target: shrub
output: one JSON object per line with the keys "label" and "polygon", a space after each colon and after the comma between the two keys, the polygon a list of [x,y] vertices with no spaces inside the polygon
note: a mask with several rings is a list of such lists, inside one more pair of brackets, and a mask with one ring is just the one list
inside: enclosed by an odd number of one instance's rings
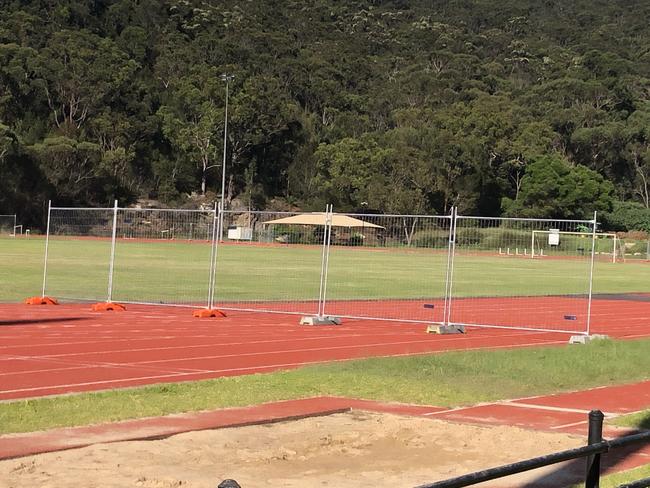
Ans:
{"label": "shrub", "polygon": [[650,210],[639,203],[633,202],[626,202],[618,201],[614,203],[613,210],[602,215],[603,227],[607,229],[619,231],[639,231],[650,232]]}
{"label": "shrub", "polygon": [[359,233],[353,233],[349,238],[347,244],[350,246],[360,246],[364,244],[364,241],[365,237],[363,234]]}
{"label": "shrub", "polygon": [[279,242],[290,244],[301,243],[305,242],[305,234],[302,228],[297,226],[287,225],[278,225],[273,228],[273,235],[275,240]]}
{"label": "shrub", "polygon": [[457,228],[456,233],[456,246],[475,247],[479,247],[483,238],[483,230],[479,228]]}
{"label": "shrub", "polygon": [[437,229],[433,230],[428,230],[418,231],[414,233],[411,242],[413,246],[425,248],[444,248],[448,246],[449,238],[449,231],[442,229]]}
{"label": "shrub", "polygon": [[495,250],[501,247],[529,247],[531,242],[532,232],[531,230],[522,230],[502,228],[493,228],[491,229],[484,229],[484,236],[481,247],[487,250]]}

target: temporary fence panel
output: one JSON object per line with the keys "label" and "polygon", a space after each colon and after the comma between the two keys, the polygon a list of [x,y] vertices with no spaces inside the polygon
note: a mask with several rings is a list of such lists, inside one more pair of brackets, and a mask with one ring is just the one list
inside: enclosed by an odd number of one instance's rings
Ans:
{"label": "temporary fence panel", "polygon": [[223,238],[216,245],[214,306],[226,310],[246,310],[313,315],[318,314],[325,231],[325,213],[302,214],[289,212],[225,211],[223,215]]}
{"label": "temporary fence panel", "polygon": [[110,269],[111,243],[114,215],[114,208],[73,208],[51,207],[49,213],[43,285],[43,295],[53,296],[60,300],[77,301],[84,300],[93,301],[106,300]]}
{"label": "temporary fence panel", "polygon": [[15,236],[16,227],[16,217],[15,213],[10,215],[0,215],[0,238],[12,236]]}
{"label": "temporary fence panel", "polygon": [[121,209],[116,212],[115,253],[111,291],[111,301],[126,303],[157,304],[183,306],[207,306],[209,295],[213,230],[216,220],[215,211],[166,209]]}
{"label": "temporary fence panel", "polygon": [[[448,216],[337,214],[331,211],[310,213],[235,211],[148,209],[122,209],[117,207],[96,209],[51,207],[49,213],[43,293],[64,300],[89,300],[131,303],[218,307],[222,309],[370,319],[582,333],[589,332],[595,258],[612,261],[628,243],[594,231],[594,221],[487,218],[456,215],[455,210]],[[598,266],[617,267],[611,263]]]}
{"label": "temporary fence panel", "polygon": [[[589,327],[595,235],[593,221],[514,219],[457,216],[455,220],[455,240],[452,249],[452,268],[449,300],[450,304],[448,322],[454,324],[579,333],[587,333]],[[546,245],[536,250],[531,249],[531,242],[545,238]]]}
{"label": "temporary fence panel", "polygon": [[619,261],[627,262],[629,261],[633,262],[638,261],[650,261],[650,239],[641,237],[636,238],[625,236],[618,239],[619,245],[617,255]]}
{"label": "temporary fence panel", "polygon": [[447,257],[450,240],[450,216],[339,214],[334,213],[333,217],[324,310],[326,314],[341,317],[436,323],[442,323],[444,319],[445,281],[448,262]]}
{"label": "temporary fence panel", "polygon": [[[530,258],[536,258],[543,257],[550,254],[560,255],[563,251],[568,257],[576,250],[584,255],[586,249],[584,245],[586,240],[591,241],[593,232],[577,231],[541,230],[533,230],[531,234]],[[619,257],[619,242],[615,233],[596,233],[595,238],[595,249],[594,256],[596,260],[616,262],[621,259]],[[554,236],[556,236],[560,242],[554,245]]]}

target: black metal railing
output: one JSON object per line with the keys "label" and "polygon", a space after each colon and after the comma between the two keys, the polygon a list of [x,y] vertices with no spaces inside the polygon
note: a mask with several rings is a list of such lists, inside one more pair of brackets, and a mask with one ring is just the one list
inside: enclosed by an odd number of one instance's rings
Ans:
{"label": "black metal railing", "polygon": [[[582,447],[558,452],[464,475],[458,477],[419,486],[416,488],[461,488],[484,482],[567,461],[582,458],[587,458],[587,463],[585,481],[585,488],[598,488],[600,483],[600,471],[601,455],[612,450],[650,441],[650,432],[639,433],[611,440],[603,440],[602,429],[604,416],[600,410],[592,410],[589,414],[589,423],[588,444]],[[643,488],[650,487],[650,480],[642,480],[625,486],[627,488]]]}

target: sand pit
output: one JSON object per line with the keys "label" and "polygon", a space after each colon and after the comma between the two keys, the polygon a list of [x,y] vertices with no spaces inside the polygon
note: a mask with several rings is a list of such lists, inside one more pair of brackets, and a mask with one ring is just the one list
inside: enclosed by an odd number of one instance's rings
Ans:
{"label": "sand pit", "polygon": [[[585,439],[561,434],[533,432],[511,427],[483,427],[458,424],[423,418],[353,411],[348,413],[275,424],[187,433],[161,440],[102,444],[79,449],[33,456],[0,462],[0,487],[38,487],[42,488],[79,487],[215,488],[224,478],[235,478],[243,488],[264,487],[346,487],[413,486],[501,464],[582,445]],[[538,470],[518,479],[496,483],[491,486],[548,486],[561,486],[559,477],[553,476],[541,484]],[[557,466],[546,472],[557,472]]]}

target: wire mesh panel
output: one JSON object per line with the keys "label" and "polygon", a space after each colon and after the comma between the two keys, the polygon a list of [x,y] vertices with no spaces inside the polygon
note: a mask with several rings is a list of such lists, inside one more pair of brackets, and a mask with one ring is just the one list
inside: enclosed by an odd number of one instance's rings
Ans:
{"label": "wire mesh panel", "polygon": [[325,213],[251,212],[224,211],[223,216],[223,240],[218,243],[216,255],[215,306],[227,310],[251,310],[312,315],[317,314],[325,230]]}
{"label": "wire mesh panel", "polygon": [[0,238],[12,236],[16,236],[16,217],[15,213],[10,215],[0,215]]}
{"label": "wire mesh panel", "polygon": [[343,317],[439,323],[444,319],[445,286],[450,234],[450,216],[409,216],[353,214],[333,214],[331,244],[329,252],[325,310],[326,314]]}
{"label": "wire mesh panel", "polygon": [[[450,300],[449,322],[455,324],[571,332],[581,333],[588,331],[591,289],[593,223],[589,221],[576,221],[486,218],[458,216],[456,220]],[[538,238],[533,235],[545,236],[544,252],[531,252],[531,242]]]}
{"label": "wire mesh panel", "polygon": [[115,258],[113,269],[112,296],[113,301],[127,303],[159,304],[183,306],[205,306],[208,302],[208,294],[210,281],[213,228],[216,222],[215,211],[158,209],[118,209],[116,227]]}
{"label": "wire mesh panel", "polygon": [[[616,234],[612,233],[598,233],[594,236],[592,232],[584,231],[561,231],[555,229],[551,230],[533,230],[532,233],[530,247],[530,258],[543,257],[550,254],[560,255],[563,253],[569,256],[577,250],[584,255],[585,250],[584,241],[595,239],[595,247],[594,258],[599,261],[616,262],[618,254],[618,240]],[[558,243],[554,242],[556,235]],[[525,247],[523,251],[527,251]]]}
{"label": "wire mesh panel", "polygon": [[617,255],[617,260],[621,262],[650,261],[650,239],[645,232],[628,232],[630,233],[625,233],[618,238]]}
{"label": "wire mesh panel", "polygon": [[114,208],[62,208],[52,207],[50,211],[47,253],[43,293],[61,300],[76,301],[88,301],[106,300],[108,287]]}

